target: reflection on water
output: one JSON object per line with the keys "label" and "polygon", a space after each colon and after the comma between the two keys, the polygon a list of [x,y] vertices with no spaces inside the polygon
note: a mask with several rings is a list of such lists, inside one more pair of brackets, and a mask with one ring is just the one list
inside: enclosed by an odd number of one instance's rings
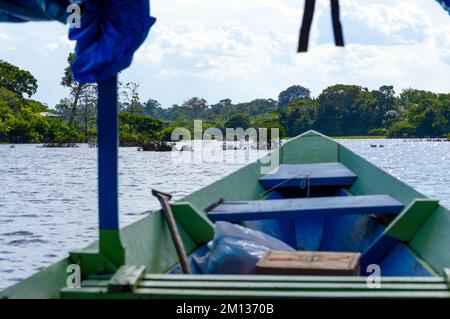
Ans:
{"label": "reflection on water", "polygon": [[[346,146],[353,151],[402,181],[413,187],[418,191],[430,197],[438,199],[443,206],[450,208],[450,142],[444,142],[410,141],[408,140],[341,140],[340,143]],[[370,145],[382,145],[385,147],[370,147]]]}
{"label": "reflection on water", "polygon": [[[97,238],[97,183],[96,150],[83,146],[78,148],[56,149],[38,148],[34,145],[18,145],[14,148],[0,144],[0,289],[22,279],[65,256],[69,250],[81,248]],[[120,148],[120,206],[122,226],[142,217],[144,212],[158,207],[158,203],[150,194],[151,187],[168,192],[178,199],[225,176],[262,155],[255,150],[222,152],[215,149],[208,150],[203,160],[186,161],[180,159],[192,156],[190,152],[177,152],[178,160],[174,160],[171,153],[137,152],[135,148]],[[385,170],[429,196],[440,199],[445,206],[450,207],[450,142],[404,142],[400,140],[340,140],[343,144]],[[383,148],[369,146],[384,144]]]}

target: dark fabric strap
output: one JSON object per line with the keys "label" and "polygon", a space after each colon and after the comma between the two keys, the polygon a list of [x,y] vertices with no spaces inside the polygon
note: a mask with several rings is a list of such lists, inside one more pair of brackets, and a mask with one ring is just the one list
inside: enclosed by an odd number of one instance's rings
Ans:
{"label": "dark fabric strap", "polygon": [[[308,48],[309,38],[313,17],[315,8],[315,0],[305,0],[305,4],[303,18],[301,27],[300,32],[298,48],[298,52],[307,52]],[[344,42],[342,28],[340,18],[339,0],[331,0],[331,11],[335,41],[336,46],[344,46]]]}
{"label": "dark fabric strap", "polygon": [[339,0],[331,0],[331,11],[335,41],[336,46],[344,46],[344,42],[342,28],[340,20],[340,15]]}
{"label": "dark fabric strap", "polygon": [[300,32],[299,43],[298,48],[298,52],[306,52],[308,48],[309,38],[310,31],[312,23],[315,7],[315,0],[305,0],[305,4],[303,17],[302,24]]}

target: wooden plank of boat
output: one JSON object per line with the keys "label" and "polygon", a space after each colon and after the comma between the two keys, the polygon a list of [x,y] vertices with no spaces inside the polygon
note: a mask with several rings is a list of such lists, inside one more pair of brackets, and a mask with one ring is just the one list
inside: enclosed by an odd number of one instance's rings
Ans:
{"label": "wooden plank of boat", "polygon": [[145,266],[125,265],[121,266],[111,279],[107,282],[108,292],[132,292],[137,285],[139,280],[144,276],[145,272]]}
{"label": "wooden plank of boat", "polygon": [[[146,280],[140,282],[136,289],[149,288],[174,289],[176,288],[183,289],[201,289],[205,290],[218,289],[238,289],[259,290],[267,289],[268,290],[284,290],[288,291],[295,290],[332,290],[336,291],[367,290],[367,280],[365,277],[365,281],[355,282],[347,281],[327,283],[329,282],[296,281],[292,282],[288,281],[260,281],[256,282],[236,281],[231,282],[216,280],[218,281],[206,280],[199,281],[195,280],[186,281],[164,280]],[[438,282],[385,282],[383,279],[382,289],[393,291],[409,290],[418,291],[439,291],[446,290],[448,286],[444,281]],[[108,281],[83,281],[81,289],[96,288],[104,288],[108,286]],[[68,288],[63,291],[67,292],[74,288]]]}
{"label": "wooden plank of boat", "polygon": [[334,163],[297,164],[283,164],[273,170],[259,179],[261,185],[266,188],[277,188],[298,187],[307,180],[310,186],[341,186],[339,187],[351,186],[357,178],[357,175],[340,163]]}
{"label": "wooden plank of boat", "polygon": [[338,298],[391,298],[395,297],[422,298],[437,298],[450,296],[446,282],[442,277],[395,277],[389,278],[383,277],[381,287],[377,289],[370,288],[367,284],[367,277],[331,277],[301,276],[247,276],[185,275],[181,276],[173,275],[157,275],[151,274],[146,276],[139,283],[133,293],[107,293],[107,281],[101,280],[86,281],[82,283],[82,288],[76,289],[64,288],[61,292],[61,298],[159,298],[163,297],[176,298],[233,297],[237,298],[254,297],[304,298],[327,298],[331,297]]}
{"label": "wooden plank of boat", "polygon": [[400,202],[388,195],[361,195],[363,196],[340,197],[300,198],[272,200],[236,201],[222,203],[208,213],[208,217],[214,221],[239,221],[269,219],[286,218],[296,218],[309,215],[325,215],[329,216],[359,214],[397,214],[401,212],[404,206]]}
{"label": "wooden plank of boat", "polygon": [[[293,287],[297,284],[307,284],[329,287],[346,287],[350,288],[355,287],[361,287],[367,285],[367,277],[363,276],[316,276],[268,275],[210,275],[206,274],[200,275],[155,274],[146,274],[141,280],[138,285],[140,287],[148,287],[152,286],[159,287],[170,287],[177,286],[181,287],[209,285],[211,284],[217,287],[221,284],[225,286],[232,285],[243,285],[250,287],[256,284],[271,286],[283,285],[286,284],[286,287]],[[381,279],[382,285],[387,289],[411,287],[416,287],[420,286],[422,290],[429,290],[442,289],[447,283],[446,279],[437,276],[417,277],[408,277],[402,276],[400,277],[388,276]],[[90,279],[82,281],[81,288],[103,287],[107,287],[109,282],[107,279]],[[189,283],[194,283],[194,285],[189,285]]]}
{"label": "wooden plank of boat", "polygon": [[[157,281],[141,281],[136,289],[147,289],[151,288],[166,289],[191,289],[214,290],[219,289],[230,290],[237,289],[256,290],[289,291],[302,290],[307,291],[322,290],[345,291],[350,291],[354,290],[363,291],[368,289],[367,281],[354,283],[350,282],[331,283],[323,282],[267,282],[263,281],[250,283],[237,281],[233,282],[213,281]],[[387,291],[400,291],[404,290],[419,291],[446,291],[448,286],[445,282],[435,283],[383,283],[381,289]],[[83,284],[81,289],[96,288],[104,288],[108,285],[106,281],[91,281]],[[64,290],[66,292],[73,288],[69,288]],[[115,291],[117,293],[126,291]]]}
{"label": "wooden plank of boat", "polygon": [[359,299],[370,298],[385,299],[398,298],[419,299],[430,298],[428,299],[445,298],[450,298],[450,292],[442,290],[436,291],[410,291],[406,290],[400,291],[387,291],[375,289],[360,291],[337,291],[333,290],[327,291],[311,291],[307,290],[297,291],[277,291],[269,290],[265,291],[239,290],[227,290],[183,289],[137,288],[134,293],[112,294],[107,294],[105,288],[81,288],[63,292],[60,298],[105,299],[117,298],[120,299],[164,299],[168,298],[173,299],[193,299],[216,298],[226,298],[230,299],[243,298],[281,298],[285,299],[292,298],[296,299],[300,298],[305,299],[320,298],[349,299],[347,298]]}
{"label": "wooden plank of boat", "polygon": [[[256,282],[305,282],[328,283],[342,283],[346,282],[351,283],[367,283],[367,277],[363,276],[309,276],[275,275],[215,275],[211,274],[193,275],[169,274],[146,274],[143,279],[145,281],[173,281],[177,282],[188,281],[203,281],[226,282],[243,282],[247,283]],[[390,276],[386,277],[382,277],[382,283],[420,283],[424,284],[439,283],[446,283],[444,278],[436,276],[428,276],[422,277],[416,276],[412,277],[402,276]]]}
{"label": "wooden plank of boat", "polygon": [[110,281],[102,279],[86,280],[82,282],[82,287],[77,289],[63,288],[60,297],[65,298],[173,298],[203,298],[207,297],[224,298],[230,297],[237,298],[255,297],[302,298],[396,298],[450,298],[447,281],[441,277],[382,277],[381,286],[375,290],[368,286],[366,277],[332,276],[289,276],[279,275],[275,276],[263,275],[258,276],[246,275],[179,275],[157,274],[146,274],[138,283],[133,292],[119,291],[112,293],[107,288]]}

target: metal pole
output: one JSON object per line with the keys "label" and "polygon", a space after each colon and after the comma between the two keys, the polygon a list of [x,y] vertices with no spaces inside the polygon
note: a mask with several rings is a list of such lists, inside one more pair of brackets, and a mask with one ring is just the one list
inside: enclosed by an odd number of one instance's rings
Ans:
{"label": "metal pole", "polygon": [[98,168],[99,222],[99,226],[101,230],[116,230],[119,228],[118,209],[118,125],[117,102],[117,77],[112,78],[112,79],[98,83],[98,115],[97,119],[98,139]]}
{"label": "metal pole", "polygon": [[98,82],[98,110],[97,119],[98,141],[98,185],[99,207],[100,250],[105,255],[110,259],[117,264],[123,264],[124,260],[124,252],[120,241],[119,230],[118,191],[118,130],[119,132],[117,103],[118,99],[117,90],[117,75],[109,80]]}

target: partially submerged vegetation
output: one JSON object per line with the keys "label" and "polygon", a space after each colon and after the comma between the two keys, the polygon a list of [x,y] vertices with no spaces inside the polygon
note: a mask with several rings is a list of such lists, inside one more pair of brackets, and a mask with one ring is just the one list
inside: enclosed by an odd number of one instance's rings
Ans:
{"label": "partially submerged vegetation", "polygon": [[141,151],[151,151],[162,152],[171,151],[173,150],[175,146],[173,142],[159,141],[147,141],[149,142],[144,142],[139,146],[138,150]]}
{"label": "partially submerged vegetation", "polygon": [[[278,100],[270,99],[258,99],[243,103],[233,103],[231,99],[222,99],[218,103],[210,105],[205,99],[194,97],[179,105],[163,108],[157,100],[150,99],[142,103],[139,96],[139,84],[134,82],[121,83],[120,92],[120,146],[137,146],[143,149],[159,148],[155,142],[170,141],[172,132],[177,127],[184,127],[193,133],[193,119],[203,119],[203,130],[213,127],[221,129],[230,128],[279,128],[281,137],[294,136],[307,130],[312,129],[341,138],[368,136],[375,138],[386,137],[442,137],[450,139],[450,94],[441,94],[408,88],[396,96],[393,86],[383,86],[376,90],[371,91],[364,87],[353,85],[335,85],[327,88],[315,98],[311,96],[310,90],[298,85],[292,86],[279,94]],[[71,145],[84,142],[94,145],[96,138],[96,111],[97,90],[95,85],[86,85],[75,82],[69,66],[64,70],[61,85],[70,89],[70,94],[53,108],[29,98],[37,91],[37,81],[32,74],[8,63],[0,60],[0,143],[44,143],[50,146]],[[70,54],[68,63],[74,58]]]}

